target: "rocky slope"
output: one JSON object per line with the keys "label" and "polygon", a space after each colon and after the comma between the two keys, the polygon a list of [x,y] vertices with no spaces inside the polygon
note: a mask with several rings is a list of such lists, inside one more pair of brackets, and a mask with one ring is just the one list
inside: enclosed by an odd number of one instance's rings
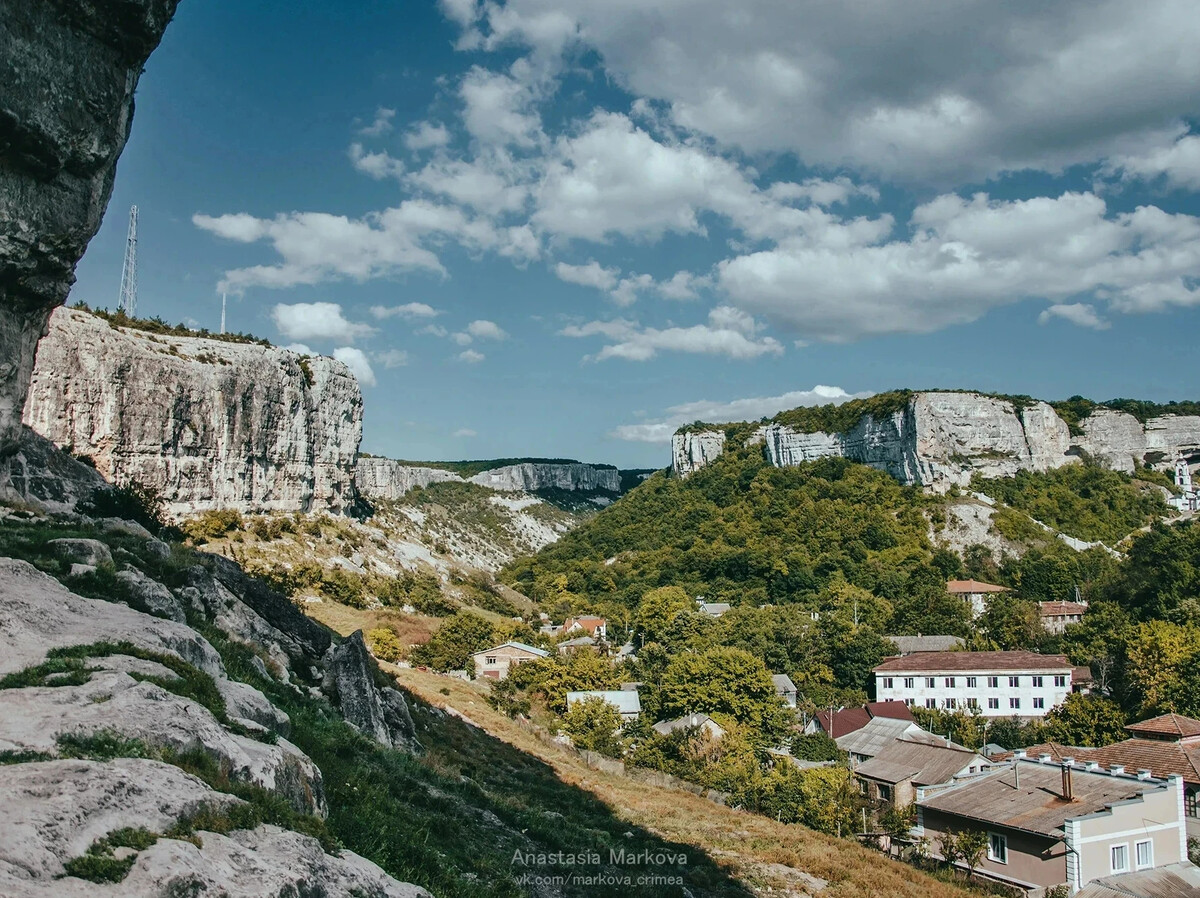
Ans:
{"label": "rocky slope", "polygon": [[448,469],[422,466],[374,456],[364,456],[357,460],[356,479],[359,492],[367,499],[398,500],[415,487],[444,482],[473,483],[490,489],[512,492],[536,492],[546,490],[619,493],[621,489],[621,474],[615,469],[580,463],[528,462],[498,466],[467,477]]}
{"label": "rocky slope", "polygon": [[64,308],[54,312],[48,333],[39,346],[24,416],[27,426],[51,441],[91,457],[100,473],[119,485],[135,480],[161,491],[172,513],[188,514],[227,507],[241,511],[343,511],[355,501],[354,462],[362,430],[362,397],[356,380],[344,363],[325,357],[305,358],[286,349],[192,337],[161,336],[128,328],[117,328],[89,312]]}
{"label": "rocky slope", "polygon": [[[1078,423],[1082,433],[1073,436],[1069,426],[1048,403],[1038,401],[1018,405],[1009,400],[968,392],[916,392],[896,410],[880,414],[865,414],[845,432],[809,432],[781,423],[769,423],[752,432],[749,441],[763,443],[768,459],[778,467],[829,456],[845,457],[884,470],[902,482],[945,492],[953,486],[966,486],[975,472],[989,477],[1010,476],[1020,470],[1043,471],[1065,465],[1086,454],[1119,471],[1132,472],[1141,464],[1171,470],[1178,454],[1200,460],[1200,416],[1167,416],[1150,419],[1144,426],[1130,414],[1110,409],[1098,409]],[[683,477],[704,466],[722,451],[726,436],[722,430],[678,432],[673,439],[673,469]]]}
{"label": "rocky slope", "polygon": [[34,363],[35,348],[53,308],[64,301],[73,282],[75,265],[98,229],[112,189],[116,163],[131,128],[134,92],[146,60],[157,45],[176,8],[177,0],[126,0],[119,4],[57,0],[5,2],[0,37],[0,186],[0,456],[7,456],[19,443],[21,414]]}

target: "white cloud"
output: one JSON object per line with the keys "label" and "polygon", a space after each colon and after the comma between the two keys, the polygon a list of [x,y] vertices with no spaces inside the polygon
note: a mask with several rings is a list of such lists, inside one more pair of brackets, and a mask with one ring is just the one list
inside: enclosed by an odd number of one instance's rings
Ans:
{"label": "white cloud", "polygon": [[613,358],[620,358],[632,361],[645,361],[655,357],[660,350],[725,356],[734,359],[751,359],[766,354],[780,354],[784,350],[775,338],[758,336],[759,326],[749,315],[737,309],[723,306],[711,310],[707,324],[660,329],[640,326],[627,320],[597,321],[578,326],[569,326],[560,331],[561,335],[575,338],[602,336],[615,341],[604,346],[593,358],[597,361]]}
{"label": "white cloud", "polygon": [[1137,180],[1152,181],[1161,177],[1168,187],[1200,191],[1200,135],[1185,135],[1171,144],[1151,148],[1140,154],[1114,157],[1106,164],[1106,175],[1119,175],[1124,181]]}
{"label": "white cloud", "polygon": [[478,435],[475,430],[468,428],[461,428],[453,432],[452,436],[456,438],[473,438]]}
{"label": "white cloud", "polygon": [[520,181],[527,174],[500,151],[491,151],[475,160],[450,159],[439,155],[421,170],[410,175],[407,180],[410,185],[494,216],[524,210],[529,194],[529,185]]}
{"label": "white cloud", "polygon": [[369,311],[377,319],[383,320],[394,317],[398,317],[408,320],[437,317],[441,312],[427,304],[419,302],[412,302],[391,307],[379,305],[372,306]]}
{"label": "white cloud", "polygon": [[372,358],[381,364],[387,369],[392,369],[408,365],[409,357],[408,352],[397,349],[392,349],[373,353]]}
{"label": "white cloud", "polygon": [[746,0],[732,16],[725,0],[690,0],[649,6],[642,0],[509,0],[486,5],[457,20],[474,34],[483,29],[485,47],[517,44],[531,47],[537,59],[578,58],[587,47],[597,51],[610,78],[637,97],[659,101],[673,122],[747,151],[795,152],[807,165],[860,168],[899,178],[977,181],[1000,172],[1034,168],[1052,170],[1152,147],[1200,110],[1195,84],[1200,80],[1200,18],[1188,2],[1160,0],[1131,4],[1114,0],[1064,0],[1051,4],[946,5],[931,3],[830,4],[819,0]]}
{"label": "white cloud", "polygon": [[1111,325],[1106,321],[1101,319],[1093,305],[1082,303],[1055,304],[1042,311],[1038,319],[1040,324],[1046,324],[1055,318],[1060,318],[1078,326],[1099,330],[1108,329]]}
{"label": "white cloud", "polygon": [[535,96],[531,86],[510,76],[474,66],[462,80],[459,93],[464,105],[463,122],[471,136],[487,145],[532,148],[541,137],[541,120],[534,107]]}
{"label": "white cloud", "polygon": [[366,354],[361,350],[354,347],[345,346],[334,349],[333,357],[348,367],[362,386],[376,386],[376,378]]}
{"label": "white cloud", "polygon": [[657,285],[658,292],[666,299],[681,301],[696,299],[698,295],[697,291],[712,286],[709,278],[699,277],[687,271],[679,271],[672,278]]}
{"label": "white cloud", "polygon": [[306,340],[327,340],[337,342],[351,343],[359,338],[369,336],[375,332],[374,328],[368,325],[349,321],[345,318],[340,304],[324,302],[315,303],[277,304],[272,311],[272,317],[278,329],[287,339],[299,341]]}
{"label": "white cloud", "polygon": [[463,346],[469,345],[473,342],[473,338],[469,333],[463,332],[457,332],[450,335],[450,339],[458,345]]}
{"label": "white cloud", "polygon": [[670,407],[660,418],[640,423],[621,425],[614,429],[610,435],[621,440],[655,443],[667,442],[680,426],[697,421],[712,423],[723,423],[735,421],[752,421],[772,416],[781,411],[800,407],[842,403],[848,400],[870,396],[871,392],[849,393],[839,387],[818,385],[807,391],[794,391],[775,396],[746,398],[723,402],[704,400],[695,401]]}
{"label": "white cloud", "polygon": [[616,268],[605,268],[594,260],[582,265],[574,265],[560,262],[555,265],[554,272],[559,279],[565,282],[594,288],[605,291],[609,291],[616,287],[620,271]]}
{"label": "white cloud", "polygon": [[404,174],[405,168],[403,162],[391,156],[386,152],[369,152],[359,143],[352,143],[348,150],[348,155],[355,169],[377,180],[382,180],[390,177],[395,178],[401,178]]}
{"label": "white cloud", "polygon": [[434,124],[424,120],[407,132],[404,138],[405,145],[411,150],[415,152],[446,146],[450,141],[450,134],[447,128],[441,124]]}
{"label": "white cloud", "polygon": [[467,349],[457,355],[459,360],[469,364],[476,364],[485,360],[486,356],[483,354],[471,349]]}
{"label": "white cloud", "polygon": [[418,329],[415,333],[422,334],[426,334],[441,338],[446,338],[449,334],[448,330],[440,325],[430,324]]}
{"label": "white cloud", "polygon": [[393,127],[392,121],[396,114],[396,110],[391,108],[379,107],[376,111],[372,124],[359,129],[358,133],[363,136],[372,137],[379,137],[391,131]]}
{"label": "white cloud", "polygon": [[245,213],[230,214],[214,217],[197,213],[192,218],[194,225],[225,239],[246,243],[262,239],[267,235],[269,223]]}
{"label": "white cloud", "polygon": [[466,330],[469,335],[477,339],[488,340],[505,340],[509,335],[493,321],[480,319],[472,321],[467,327]]}

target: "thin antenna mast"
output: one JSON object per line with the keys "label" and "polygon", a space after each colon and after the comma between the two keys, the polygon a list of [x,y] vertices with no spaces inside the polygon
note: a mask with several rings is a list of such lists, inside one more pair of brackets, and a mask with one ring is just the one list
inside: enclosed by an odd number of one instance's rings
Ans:
{"label": "thin antenna mast", "polygon": [[226,293],[222,292],[222,307],[221,314],[220,333],[223,335],[226,331]]}
{"label": "thin antenna mast", "polygon": [[118,310],[131,318],[136,316],[138,286],[137,281],[137,237],[138,207],[134,204],[131,208],[118,305]]}

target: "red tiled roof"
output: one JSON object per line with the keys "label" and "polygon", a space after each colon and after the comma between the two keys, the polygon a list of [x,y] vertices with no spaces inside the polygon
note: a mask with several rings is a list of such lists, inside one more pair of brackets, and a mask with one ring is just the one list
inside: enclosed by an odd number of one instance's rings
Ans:
{"label": "red tiled roof", "polygon": [[915,722],[915,719],[908,706],[904,702],[892,700],[888,701],[868,702],[865,706],[868,713],[872,718],[881,717]]}
{"label": "red tiled roof", "polygon": [[1126,729],[1136,734],[1168,735],[1182,738],[1200,736],[1200,720],[1193,719],[1172,713],[1136,723],[1127,725]]}
{"label": "red tiled roof", "polygon": [[1074,615],[1082,615],[1087,611],[1088,607],[1086,604],[1073,602],[1061,602],[1052,601],[1048,602],[1039,602],[1039,614],[1044,617]]}
{"label": "red tiled roof", "polygon": [[1027,651],[993,651],[989,652],[919,652],[904,656],[887,659],[875,668],[874,672],[908,672],[977,671],[981,672],[1072,669],[1072,665],[1064,655],[1044,655]]}
{"label": "red tiled roof", "polygon": [[947,589],[951,594],[993,593],[1011,591],[1006,587],[974,580],[949,580],[947,584]]}
{"label": "red tiled roof", "polygon": [[833,733],[831,734],[830,725],[830,715],[828,711],[819,711],[816,716],[819,724],[824,731],[835,738],[844,736],[863,728],[872,718],[865,708],[857,707],[843,709],[836,711],[833,717]]}
{"label": "red tiled roof", "polygon": [[[1189,747],[1177,743],[1148,739],[1132,738],[1101,748],[1071,747],[1052,742],[1034,745],[1025,749],[1026,757],[1033,760],[1046,753],[1057,762],[1069,757],[1074,759],[1079,766],[1091,760],[1106,768],[1116,765],[1124,766],[1126,773],[1135,773],[1140,770],[1150,770],[1153,776],[1160,779],[1172,774],[1180,775],[1187,783],[1200,783],[1200,746]],[[1012,756],[1008,753],[993,760],[1006,760]]]}

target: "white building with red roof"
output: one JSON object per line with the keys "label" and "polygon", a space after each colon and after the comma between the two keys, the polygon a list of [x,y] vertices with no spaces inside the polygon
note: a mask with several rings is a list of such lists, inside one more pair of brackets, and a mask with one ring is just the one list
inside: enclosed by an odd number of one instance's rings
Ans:
{"label": "white building with red roof", "polygon": [[1006,587],[975,580],[969,579],[967,580],[951,580],[947,582],[947,590],[950,594],[958,597],[970,605],[973,617],[977,617],[983,613],[986,608],[986,602],[989,596],[995,594],[1011,591]]}

